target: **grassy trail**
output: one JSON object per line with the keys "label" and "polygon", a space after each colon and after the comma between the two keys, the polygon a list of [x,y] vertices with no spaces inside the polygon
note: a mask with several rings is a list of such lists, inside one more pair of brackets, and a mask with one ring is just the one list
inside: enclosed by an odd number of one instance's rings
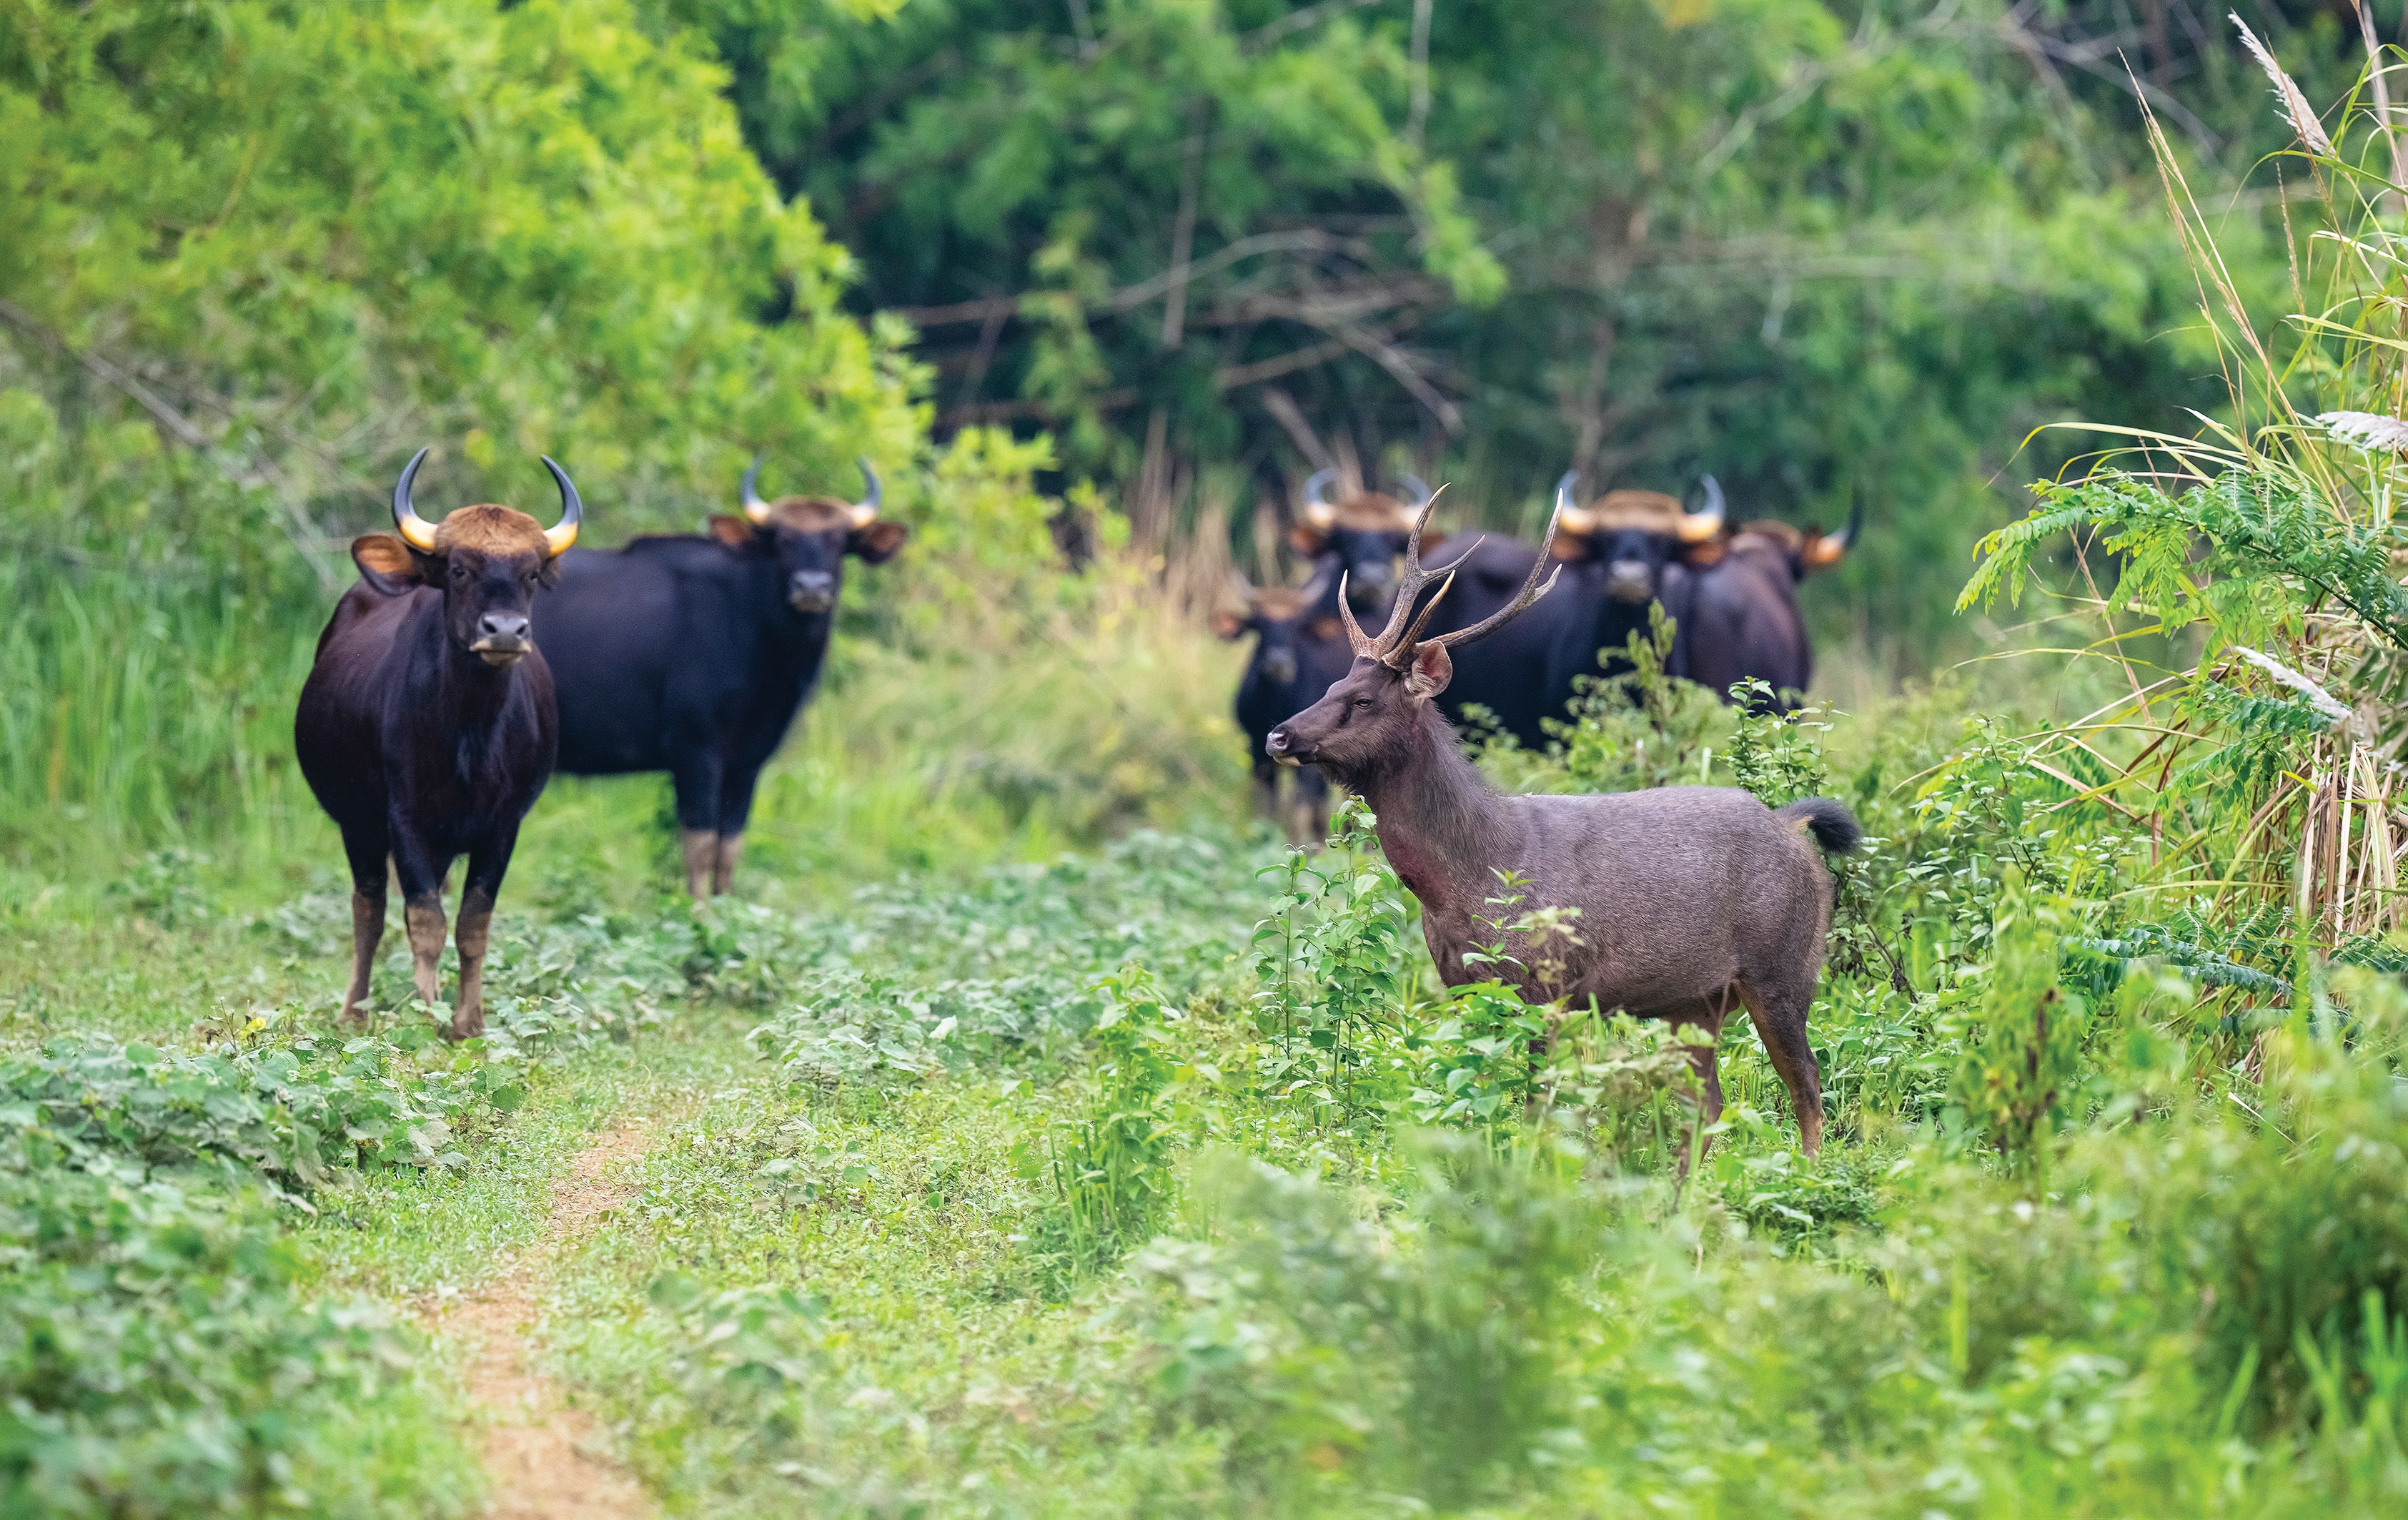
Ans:
{"label": "grassy trail", "polygon": [[542,1226],[541,1243],[530,1258],[513,1263],[432,1326],[447,1338],[470,1340],[476,1347],[467,1380],[468,1398],[488,1427],[483,1450],[494,1514],[516,1520],[632,1520],[652,1511],[625,1471],[596,1454],[595,1423],[585,1412],[568,1407],[551,1380],[535,1369],[528,1342],[540,1312],[537,1295],[550,1284],[555,1255],[612,1214],[639,1191],[626,1181],[626,1172],[645,1148],[650,1126],[638,1118],[616,1126],[576,1157],[556,1186]]}

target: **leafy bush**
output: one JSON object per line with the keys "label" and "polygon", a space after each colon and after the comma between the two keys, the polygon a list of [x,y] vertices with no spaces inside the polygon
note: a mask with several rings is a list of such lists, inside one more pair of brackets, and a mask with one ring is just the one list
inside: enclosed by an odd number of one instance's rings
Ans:
{"label": "leafy bush", "polygon": [[297,1279],[294,1253],[260,1199],[146,1177],[141,1169],[100,1160],[87,1171],[54,1165],[40,1139],[19,1134],[0,1169],[0,1507],[12,1516],[409,1515],[466,1513],[475,1470],[414,1379],[406,1342],[377,1306],[310,1300]]}

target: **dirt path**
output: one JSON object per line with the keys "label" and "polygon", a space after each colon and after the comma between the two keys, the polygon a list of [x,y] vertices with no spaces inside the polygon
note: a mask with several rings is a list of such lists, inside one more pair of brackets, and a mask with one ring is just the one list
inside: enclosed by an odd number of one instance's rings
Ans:
{"label": "dirt path", "polygon": [[495,1489],[487,1514],[508,1520],[638,1520],[654,1513],[633,1478],[595,1452],[595,1425],[588,1414],[566,1407],[555,1387],[527,1366],[526,1337],[538,1313],[533,1292],[559,1246],[573,1240],[603,1214],[638,1196],[641,1188],[625,1178],[625,1164],[641,1154],[650,1140],[643,1121],[632,1121],[612,1130],[579,1157],[555,1189],[538,1246],[449,1312],[445,1328],[473,1341],[479,1349],[467,1375],[470,1397],[494,1420],[486,1439],[485,1462]]}

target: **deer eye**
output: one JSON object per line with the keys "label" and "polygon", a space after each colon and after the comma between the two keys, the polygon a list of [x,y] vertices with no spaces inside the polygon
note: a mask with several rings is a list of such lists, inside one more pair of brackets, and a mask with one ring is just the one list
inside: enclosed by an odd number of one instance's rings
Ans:
{"label": "deer eye", "polygon": [[1359,696],[1354,700],[1354,706],[1359,709],[1370,709],[1373,705],[1373,700],[1368,696]]}

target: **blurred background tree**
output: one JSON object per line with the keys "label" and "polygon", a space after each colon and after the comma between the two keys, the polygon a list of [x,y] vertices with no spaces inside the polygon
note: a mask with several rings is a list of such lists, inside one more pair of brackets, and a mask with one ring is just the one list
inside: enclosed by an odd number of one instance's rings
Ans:
{"label": "blurred background tree", "polygon": [[[548,500],[538,452],[567,461],[593,509],[594,541],[695,523],[759,450],[770,489],[852,490],[856,452],[889,466],[893,504],[979,580],[1029,587],[1052,575],[1047,513],[1119,531],[1209,569],[1226,552],[1267,577],[1301,475],[1322,464],[1452,481],[1455,519],[1534,531],[1555,474],[1679,491],[1712,470],[1741,512],[1834,523],[1862,505],[1872,531],[1811,612],[1910,672],[1946,653],[1943,620],[1973,540],[2074,446],[2033,427],[2078,416],[2174,428],[2224,399],[2209,350],[2179,335],[2194,303],[2143,136],[2143,102],[2168,127],[2245,293],[2283,291],[2282,193],[2237,190],[2281,128],[2222,20],[2175,4],[1669,0],[419,0],[327,7],[280,0],[0,0],[0,817],[98,806],[137,834],[217,808],[293,811],[285,717],[352,533],[377,526],[399,460],[431,439],[430,503]],[[2348,11],[2247,12],[2319,105],[2346,89],[2363,49]]]}
{"label": "blurred background tree", "polygon": [[[2167,426],[2224,395],[2204,346],[2165,337],[2195,302],[2144,145],[2145,100],[2208,187],[2225,192],[2277,140],[2257,74],[2220,15],[2170,0],[2071,6],[1953,0],[1895,7],[1808,0],[762,0],[720,7],[665,0],[660,25],[708,29],[731,70],[746,135],[783,190],[804,198],[861,262],[848,304],[910,317],[933,370],[937,433],[980,422],[1054,431],[1067,466],[1117,483],[1141,535],[1200,517],[1229,522],[1241,561],[1276,528],[1303,473],[1329,462],[1455,480],[1458,509],[1500,525],[1535,527],[1555,474],[1679,491],[1715,472],[1742,511],[1836,523],[1861,504],[1875,530],[1843,578],[1846,622],[1872,638],[1919,643],[1940,627],[1972,531],[2017,509],[2017,483],[2057,467],[2071,445],[2030,431],[2078,415]],[[2344,89],[2361,50],[2345,12],[2301,7],[2250,17],[2314,92]],[[2228,252],[2270,300],[2282,284],[2273,196],[2229,199]]]}

